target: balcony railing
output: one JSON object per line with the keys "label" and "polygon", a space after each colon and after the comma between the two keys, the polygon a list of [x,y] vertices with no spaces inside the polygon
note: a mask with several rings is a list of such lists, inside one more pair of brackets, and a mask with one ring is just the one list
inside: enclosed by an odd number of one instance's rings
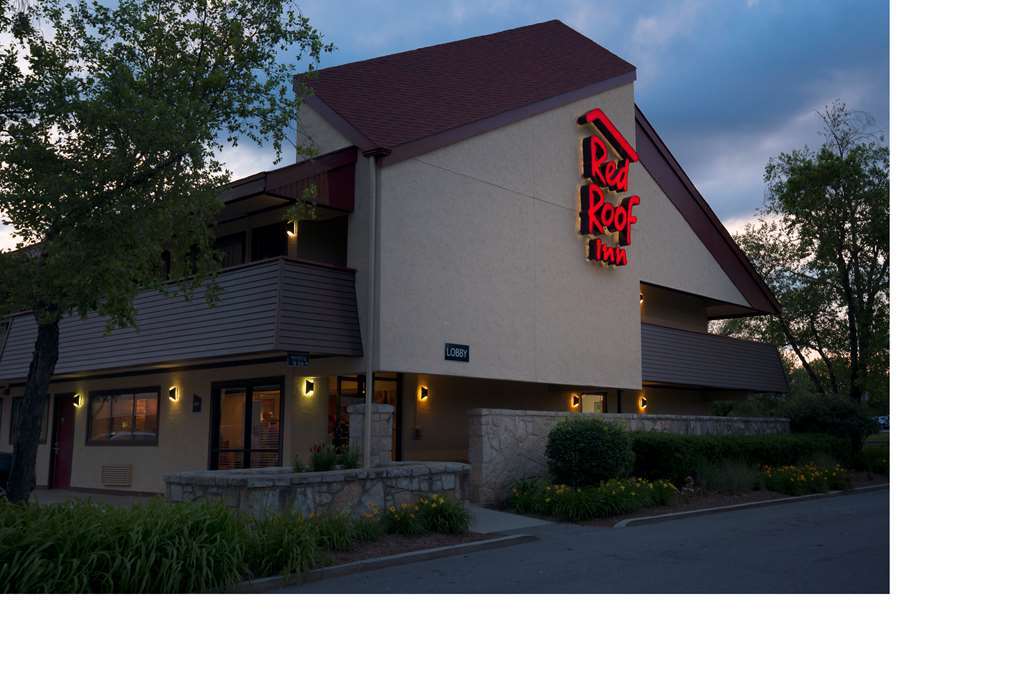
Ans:
{"label": "balcony railing", "polygon": [[767,344],[643,323],[641,332],[642,354],[642,373],[644,382],[683,386],[785,393],[788,389],[787,380],[777,349]]}
{"label": "balcony railing", "polygon": [[[190,299],[148,291],[135,298],[137,329],[125,328],[105,333],[106,317],[66,318],[60,324],[59,358],[55,376],[136,367],[168,367],[198,361],[243,356],[255,357],[290,351],[299,351],[319,355],[361,356],[362,349],[355,290],[355,271],[285,258],[276,258],[227,269],[218,274],[219,297],[212,308],[205,302],[205,286],[195,291]],[[26,378],[36,336],[36,325],[31,313],[8,317],[9,327],[0,358],[0,381],[16,381]]]}

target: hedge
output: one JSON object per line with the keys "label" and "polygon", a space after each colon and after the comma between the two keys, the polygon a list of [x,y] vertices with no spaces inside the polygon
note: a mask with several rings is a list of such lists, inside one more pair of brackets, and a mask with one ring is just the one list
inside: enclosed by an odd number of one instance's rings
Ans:
{"label": "hedge", "polygon": [[573,417],[560,422],[553,427],[548,436],[546,455],[550,475],[554,483],[572,486],[592,486],[606,480],[628,477],[633,465],[633,455],[630,449],[629,435],[621,425],[597,418],[585,417]]}
{"label": "hedge", "polygon": [[725,461],[743,462],[752,466],[768,465],[772,467],[803,464],[820,457],[829,457],[841,463],[847,461],[849,456],[848,442],[842,439],[822,434],[767,435],[761,436],[691,436],[657,432],[638,432],[632,436],[632,448],[635,455],[634,474],[647,479],[668,479],[677,485],[682,484],[687,476],[693,476],[704,463],[719,463]]}

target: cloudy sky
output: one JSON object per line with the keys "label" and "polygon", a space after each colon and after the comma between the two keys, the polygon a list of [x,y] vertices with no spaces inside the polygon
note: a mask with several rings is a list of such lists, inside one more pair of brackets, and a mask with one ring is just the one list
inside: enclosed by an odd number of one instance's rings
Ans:
{"label": "cloudy sky", "polygon": [[[330,66],[558,18],[637,66],[636,100],[717,213],[731,230],[743,226],[763,200],[762,170],[769,156],[819,142],[817,111],[838,97],[852,108],[873,114],[880,129],[887,130],[889,113],[889,22],[887,1],[715,0],[439,0],[297,0],[300,7],[338,48],[321,65]],[[239,176],[271,166],[272,152],[251,145],[225,151],[224,159]]]}

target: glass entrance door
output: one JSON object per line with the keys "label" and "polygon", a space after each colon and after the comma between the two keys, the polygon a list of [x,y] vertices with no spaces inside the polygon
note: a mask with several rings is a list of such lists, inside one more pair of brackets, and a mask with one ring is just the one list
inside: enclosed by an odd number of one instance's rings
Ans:
{"label": "glass entrance door", "polygon": [[283,380],[273,379],[214,384],[212,394],[212,431],[210,467],[217,470],[224,469],[253,468],[282,466],[282,412]]}

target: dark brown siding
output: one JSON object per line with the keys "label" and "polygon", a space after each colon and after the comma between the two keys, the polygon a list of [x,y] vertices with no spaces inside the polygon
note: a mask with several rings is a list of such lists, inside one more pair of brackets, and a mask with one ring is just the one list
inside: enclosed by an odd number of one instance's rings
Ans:
{"label": "dark brown siding", "polygon": [[[67,318],[61,323],[60,356],[55,371],[57,375],[280,351],[305,351],[318,354],[359,356],[362,352],[356,305],[354,271],[279,258],[226,270],[216,278],[221,295],[212,309],[205,302],[206,287],[196,290],[190,300],[147,291],[136,299],[138,329],[116,329],[105,335],[106,317]],[[15,316],[0,364],[0,380],[18,380],[26,377],[37,329],[31,315]]]}
{"label": "dark brown siding", "polygon": [[646,323],[641,325],[643,382],[701,387],[769,392],[784,392],[788,390],[787,382],[778,352],[772,345],[660,326]]}

